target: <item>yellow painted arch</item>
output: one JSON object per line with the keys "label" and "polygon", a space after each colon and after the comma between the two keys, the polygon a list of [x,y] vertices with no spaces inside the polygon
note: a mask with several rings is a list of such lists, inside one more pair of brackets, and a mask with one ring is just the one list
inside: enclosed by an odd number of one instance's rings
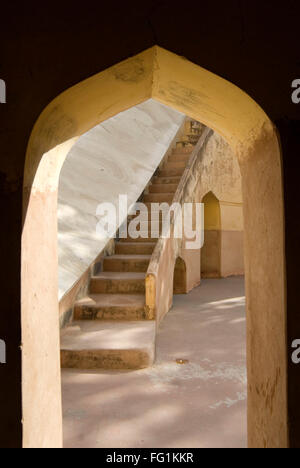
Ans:
{"label": "yellow painted arch", "polygon": [[24,177],[24,223],[22,241],[22,349],[23,369],[22,383],[23,403],[23,446],[28,447],[53,447],[62,445],[62,425],[60,387],[59,337],[57,291],[57,229],[56,208],[59,171],[69,150],[78,137],[100,123],[116,114],[151,98],[184,113],[212,128],[224,137],[238,157],[241,169],[244,201],[245,235],[245,259],[247,303],[248,368],[248,425],[250,446],[283,447],[288,446],[287,402],[286,323],[283,198],[280,148],[274,126],[265,113],[249,96],[234,85],[183,58],[158,47],[153,47],[106,70],[66,90],[47,106],[35,124],[28,145]]}
{"label": "yellow painted arch", "polygon": [[155,46],[104,71],[73,86],[54,99],[44,110],[35,124],[29,143],[26,157],[25,186],[30,186],[40,163],[40,155],[46,153],[61,144],[78,137],[97,125],[120,112],[152,98],[197,120],[220,133],[228,142],[237,154],[241,154],[243,149],[251,147],[262,131],[273,132],[272,123],[257,103],[236,86],[191,62],[159,47]]}

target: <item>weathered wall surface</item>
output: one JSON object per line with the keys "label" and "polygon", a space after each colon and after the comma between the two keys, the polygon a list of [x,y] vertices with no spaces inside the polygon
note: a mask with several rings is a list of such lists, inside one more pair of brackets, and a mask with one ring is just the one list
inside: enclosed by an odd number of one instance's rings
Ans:
{"label": "weathered wall surface", "polygon": [[138,198],[156,169],[184,120],[184,115],[153,100],[149,100],[141,104],[119,114],[94,128],[81,137],[71,149],[64,163],[60,176],[58,198],[58,239],[59,261],[59,299],[63,296],[83,274],[105,246],[106,242],[100,239],[96,232],[97,219],[96,210],[98,203],[109,202],[117,206],[119,194],[127,194],[129,203],[135,202]]}
{"label": "weathered wall surface", "polygon": [[[189,197],[190,201],[204,202],[206,206],[204,233],[204,245],[201,251],[194,250],[190,251],[184,249],[182,254],[187,266],[187,287],[188,291],[200,283],[201,277],[222,277],[244,274],[244,245],[243,240],[244,234],[242,180],[238,160],[227,142],[215,131],[206,144],[201,161],[197,167],[197,185],[192,190]],[[216,197],[218,208],[218,215],[210,210],[205,202],[206,197],[211,193]]]}
{"label": "weathered wall surface", "polygon": [[204,244],[201,250],[201,277],[221,277],[221,220],[220,203],[211,190],[202,200],[204,204]]}
{"label": "weathered wall surface", "polygon": [[199,184],[199,199],[203,202],[203,197],[211,191],[218,200],[219,204],[220,216],[219,227],[212,222],[208,223],[205,227],[205,238],[204,251],[207,244],[215,244],[219,246],[220,252],[220,269],[219,276],[239,275],[244,273],[243,228],[243,204],[241,177],[238,161],[229,146],[219,134],[214,133],[213,137],[209,140],[202,163],[202,169]]}

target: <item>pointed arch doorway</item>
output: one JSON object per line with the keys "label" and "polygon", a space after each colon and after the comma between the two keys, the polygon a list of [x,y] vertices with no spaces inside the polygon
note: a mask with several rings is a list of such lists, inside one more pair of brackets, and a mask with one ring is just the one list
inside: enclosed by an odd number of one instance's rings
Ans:
{"label": "pointed arch doorway", "polygon": [[262,109],[247,95],[234,85],[183,58],[158,47],[153,47],[106,70],[65,91],[47,106],[35,124],[28,144],[24,178],[24,220],[22,240],[22,344],[23,447],[60,447],[62,443],[62,428],[57,285],[57,220],[56,216],[58,177],[66,155],[78,137],[100,123],[118,113],[151,98],[179,111],[215,130],[230,144],[239,161],[243,188],[245,229],[245,263],[247,307],[248,367],[248,435],[250,447],[286,447],[288,442],[286,329],[283,193],[280,146],[274,126]]}

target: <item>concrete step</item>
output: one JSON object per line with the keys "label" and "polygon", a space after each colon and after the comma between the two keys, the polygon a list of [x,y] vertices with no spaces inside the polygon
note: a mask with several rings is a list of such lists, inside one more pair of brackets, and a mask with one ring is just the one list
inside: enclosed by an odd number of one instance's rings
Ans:
{"label": "concrete step", "polygon": [[175,176],[179,176],[181,177],[184,171],[184,168],[174,168],[172,169],[161,169],[159,172],[159,177],[169,178],[169,179]]}
{"label": "concrete step", "polygon": [[[159,216],[159,214],[156,210],[155,213],[157,213],[157,220],[155,219],[150,219],[152,218],[151,214],[146,218],[139,218],[138,220],[138,224],[137,228],[141,231],[146,231],[151,230],[152,225],[158,232],[161,227],[162,223],[162,216]],[[133,218],[128,221],[128,233],[132,222],[134,222],[134,218]]]}
{"label": "concrete step", "polygon": [[156,236],[154,237],[151,236],[151,232],[147,231],[142,231],[141,235],[147,236],[145,237],[139,237],[135,239],[130,237],[128,237],[124,239],[120,239],[120,242],[123,243],[138,243],[142,244],[147,243],[145,244],[152,243],[156,243],[158,239],[160,236],[159,232],[156,231]]}
{"label": "concrete step", "polygon": [[173,151],[173,154],[184,153],[189,153],[189,154],[193,151],[194,147],[193,145],[187,144],[189,145],[182,143],[184,142],[178,142],[176,147]]}
{"label": "concrete step", "polygon": [[179,184],[181,177],[182,176],[165,177],[159,176],[157,176],[152,179],[152,184],[156,184],[160,185],[165,184]]}
{"label": "concrete step", "polygon": [[132,215],[128,215],[128,216],[127,220],[129,225],[130,221],[138,216],[142,222],[143,221],[150,219],[152,211],[153,211],[154,213],[162,210],[159,210],[159,206],[155,206],[157,205],[162,205],[163,203],[167,203],[167,206],[171,204],[167,202],[153,202],[142,201],[146,208],[146,211],[141,212],[137,210],[137,214]]}
{"label": "concrete step", "polygon": [[116,254],[125,255],[151,255],[153,252],[155,248],[156,242],[151,242],[146,243],[136,242],[129,243],[123,242],[116,242],[115,246],[115,250]]}
{"label": "concrete step", "polygon": [[[153,205],[156,204],[161,205],[164,203],[165,203],[169,206],[170,206],[170,202],[164,201],[156,201],[158,202],[152,201],[154,202],[143,202],[147,208],[148,212],[148,216],[150,219],[152,210],[154,213],[157,212],[162,211],[158,209],[160,207]],[[173,196],[175,195],[173,194],[172,194]],[[167,206],[166,209],[167,211]]]}
{"label": "concrete step", "polygon": [[141,320],[145,319],[145,297],[142,295],[110,294],[96,294],[94,295],[90,295],[76,302],[74,306],[74,320]]}
{"label": "concrete step", "polygon": [[150,215],[150,213],[146,212],[147,213],[138,211],[137,210],[137,214],[128,215],[127,220],[127,224],[128,226],[130,222],[137,217],[139,217],[139,219],[143,221],[147,221]]}
{"label": "concrete step", "polygon": [[190,157],[190,153],[174,153],[170,155],[168,159],[168,162],[182,162],[187,163]]}
{"label": "concrete step", "polygon": [[98,275],[91,278],[90,285],[90,294],[101,294],[103,293],[108,294],[145,294],[145,273],[119,272],[103,272]]}
{"label": "concrete step", "polygon": [[[144,209],[140,211],[141,210],[137,210],[135,214],[133,212],[129,214],[128,215],[127,220],[127,224],[128,226],[131,220],[137,218],[135,217],[139,217],[140,220],[145,221],[151,218],[151,211],[159,211],[157,207],[153,205],[153,203],[157,203],[159,204],[164,202],[156,201],[147,201],[147,198],[146,199],[144,198],[142,202],[144,206]],[[148,196],[146,195],[157,195],[155,194],[145,194],[144,197]],[[170,195],[174,196],[174,194],[168,194],[166,195]]]}
{"label": "concrete step", "polygon": [[76,321],[63,331],[61,339],[61,368],[91,369],[113,369],[117,370],[134,369],[140,369],[148,367],[153,364],[155,355],[155,321],[124,322]]}
{"label": "concrete step", "polygon": [[155,183],[157,184],[150,185],[149,188],[149,192],[152,193],[175,193],[178,186],[178,184],[170,184],[164,183],[166,184],[161,184]]}
{"label": "concrete step", "polygon": [[173,169],[178,169],[176,168],[185,169],[186,165],[186,161],[167,161],[163,167],[164,170]]}
{"label": "concrete step", "polygon": [[164,203],[162,202],[172,203],[172,201],[174,197],[174,193],[152,193],[144,195],[143,201],[145,204],[148,203]]}
{"label": "concrete step", "polygon": [[198,141],[201,135],[201,132],[197,133],[190,133],[186,134],[187,141],[191,142],[192,144],[196,144]]}
{"label": "concrete step", "polygon": [[[137,229],[147,230],[148,223],[150,223],[151,219],[151,212],[150,210],[147,214],[145,213],[138,213],[137,215],[128,217],[127,222],[127,230],[129,230],[129,226],[133,227],[137,225]],[[156,212],[158,217],[158,215],[157,210],[155,210],[155,214]]]}
{"label": "concrete step", "polygon": [[183,134],[185,135],[182,135],[181,139],[176,142],[176,145],[181,145],[179,144],[183,143],[187,144],[189,141],[189,137],[187,133]]}
{"label": "concrete step", "polygon": [[192,132],[191,130],[184,135],[187,137],[197,137],[199,139],[202,133],[202,131],[200,127],[198,130],[194,129]]}
{"label": "concrete step", "polygon": [[148,268],[151,257],[151,255],[117,255],[119,254],[103,258],[103,270],[106,272],[146,272]]}

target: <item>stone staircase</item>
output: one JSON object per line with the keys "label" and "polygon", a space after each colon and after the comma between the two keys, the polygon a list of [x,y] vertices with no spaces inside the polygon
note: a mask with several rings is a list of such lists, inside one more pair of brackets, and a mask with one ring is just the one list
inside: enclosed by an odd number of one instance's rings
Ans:
{"label": "stone staircase", "polygon": [[[89,288],[89,295],[74,304],[74,319],[70,326],[62,331],[61,342],[61,362],[63,368],[100,369],[135,369],[144,368],[152,365],[155,357],[155,341],[156,327],[155,320],[147,320],[145,308],[145,278],[151,257],[161,232],[161,219],[159,225],[155,226],[156,236],[151,238],[151,225],[149,229],[146,223],[141,222],[140,229],[143,237],[121,239],[115,243],[115,254],[104,259],[102,272],[91,278]],[[187,124],[186,132],[164,164],[152,178],[148,193],[144,195],[141,201],[150,208],[152,203],[172,203],[175,193],[192,151],[201,134],[201,125],[190,120]],[[127,220],[128,224],[135,216],[129,215]]]}

